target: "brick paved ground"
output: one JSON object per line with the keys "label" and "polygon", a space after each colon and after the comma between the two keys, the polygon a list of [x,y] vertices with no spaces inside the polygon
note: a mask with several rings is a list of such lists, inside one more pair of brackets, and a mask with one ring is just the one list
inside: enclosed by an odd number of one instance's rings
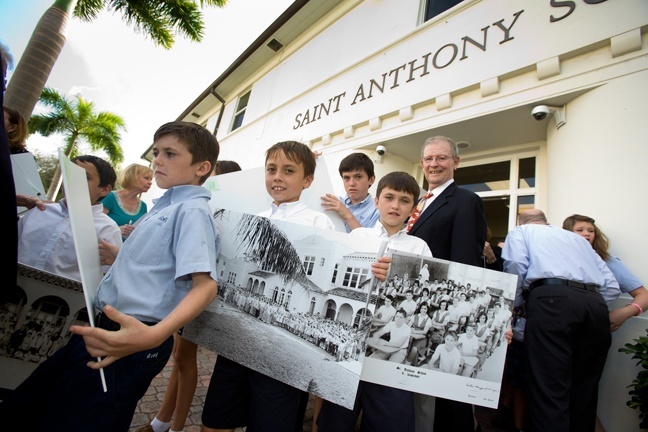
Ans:
{"label": "brick paved ground", "polygon": [[[216,358],[216,354],[199,346],[197,357],[198,365],[198,384],[184,432],[200,432],[202,408]],[[153,419],[159,408],[164,396],[172,366],[171,360],[165,368],[153,381],[145,396],[141,400],[136,411],[131,424],[131,432],[148,423]],[[477,407],[476,414],[484,432],[506,432],[501,429],[494,428],[489,424],[496,411],[488,409]],[[305,415],[303,432],[312,432],[313,403],[311,398]]]}

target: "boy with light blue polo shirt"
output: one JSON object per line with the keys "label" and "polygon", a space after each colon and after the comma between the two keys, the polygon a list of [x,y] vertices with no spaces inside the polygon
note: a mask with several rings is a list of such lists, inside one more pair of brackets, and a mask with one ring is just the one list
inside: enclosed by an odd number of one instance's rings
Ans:
{"label": "boy with light blue polo shirt", "polygon": [[346,197],[337,197],[330,193],[322,197],[322,205],[325,210],[337,212],[344,221],[347,232],[360,227],[373,228],[380,216],[374,200],[368,191],[375,180],[374,165],[370,158],[364,153],[352,153],[344,158],[339,164],[339,172],[344,184]]}
{"label": "boy with light blue polo shirt", "polygon": [[[96,320],[97,327],[69,327],[74,334],[67,345],[38,367],[0,406],[0,417],[8,429],[24,429],[26,421],[30,430],[67,431],[128,431],[137,403],[147,390],[151,381],[165,366],[171,354],[173,342],[172,335],[201,312],[216,297],[216,263],[218,236],[208,204],[210,193],[200,185],[209,177],[218,155],[219,147],[215,137],[205,129],[193,123],[171,122],[161,126],[154,136],[154,172],[158,186],[168,190],[142,218],[99,286],[94,306],[103,311]],[[103,368],[108,390],[104,394],[98,368]]]}

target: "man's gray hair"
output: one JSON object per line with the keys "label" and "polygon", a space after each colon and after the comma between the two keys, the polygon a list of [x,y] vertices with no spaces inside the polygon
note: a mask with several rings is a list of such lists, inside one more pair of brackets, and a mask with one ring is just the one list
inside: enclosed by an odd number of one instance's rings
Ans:
{"label": "man's gray hair", "polygon": [[438,142],[444,142],[449,144],[451,149],[453,159],[457,159],[459,151],[457,144],[451,139],[447,137],[438,135],[440,136],[434,136],[427,139],[423,145],[421,149],[421,160],[424,156],[425,148],[430,144]]}

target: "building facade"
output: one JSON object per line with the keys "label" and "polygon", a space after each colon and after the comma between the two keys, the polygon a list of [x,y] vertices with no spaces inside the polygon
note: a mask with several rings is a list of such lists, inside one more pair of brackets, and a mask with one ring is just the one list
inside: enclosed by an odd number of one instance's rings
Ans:
{"label": "building facade", "polygon": [[[552,224],[561,225],[564,218],[574,213],[592,216],[613,241],[611,249],[643,282],[648,280],[643,247],[648,241],[646,230],[637,229],[638,219],[648,211],[641,185],[648,182],[643,165],[648,159],[643,103],[648,99],[648,3],[644,0],[538,0],[534,1],[492,0],[437,1],[425,0],[302,0],[296,1],[219,77],[177,119],[199,123],[215,133],[221,145],[221,158],[236,160],[244,168],[263,166],[264,150],[276,142],[293,139],[307,143],[314,151],[322,151],[333,178],[338,178],[337,163],[350,152],[365,151],[375,162],[377,179],[395,169],[411,173],[426,187],[419,163],[421,146],[427,137],[444,134],[459,142],[461,162],[455,177],[458,184],[481,195],[494,241],[504,239],[522,209],[537,208],[544,210]],[[638,371],[630,357],[618,352],[618,347],[645,333],[646,318],[633,318],[615,333],[601,387],[598,413],[607,431],[638,429],[638,413],[626,407],[627,387]]]}

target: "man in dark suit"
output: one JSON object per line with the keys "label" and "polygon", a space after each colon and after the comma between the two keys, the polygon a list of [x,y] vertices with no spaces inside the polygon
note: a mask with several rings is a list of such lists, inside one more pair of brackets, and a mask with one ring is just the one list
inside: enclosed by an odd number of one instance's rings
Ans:
{"label": "man in dark suit", "polygon": [[[451,139],[441,136],[436,136],[426,140],[423,146],[421,156],[421,166],[430,188],[419,204],[420,212],[414,221],[410,221],[408,234],[419,237],[427,242],[435,258],[476,266],[482,266],[482,256],[486,239],[486,222],[481,198],[472,192],[458,187],[454,181],[454,173],[459,164],[458,147]],[[432,409],[430,397],[416,397],[417,419],[416,430],[432,431],[432,418],[434,418],[434,432],[471,432],[475,429],[472,405],[436,398],[436,410]]]}

